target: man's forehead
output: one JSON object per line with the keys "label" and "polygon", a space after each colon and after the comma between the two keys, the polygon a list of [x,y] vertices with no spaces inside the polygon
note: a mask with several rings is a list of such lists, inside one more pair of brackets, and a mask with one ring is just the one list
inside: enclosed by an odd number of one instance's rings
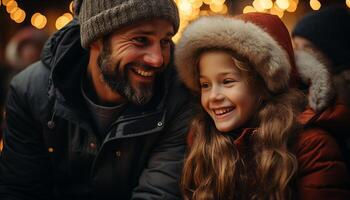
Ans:
{"label": "man's forehead", "polygon": [[150,19],[152,20],[147,20],[138,22],[131,25],[123,28],[117,31],[117,32],[121,33],[138,34],[154,35],[159,34],[172,36],[175,35],[173,26],[169,21],[161,19]]}

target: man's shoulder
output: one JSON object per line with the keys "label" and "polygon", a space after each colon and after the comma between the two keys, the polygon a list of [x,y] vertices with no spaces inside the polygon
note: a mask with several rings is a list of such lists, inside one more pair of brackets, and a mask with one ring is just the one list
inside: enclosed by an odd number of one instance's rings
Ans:
{"label": "man's shoulder", "polygon": [[41,88],[47,88],[50,74],[50,70],[40,61],[34,63],[19,73],[15,76],[14,77],[11,82],[11,87],[13,87],[17,90],[21,90],[18,92],[27,92],[32,91],[30,92],[40,91]]}
{"label": "man's shoulder", "polygon": [[[12,80],[10,84],[10,95],[16,95],[14,96],[18,101],[18,103],[24,103],[30,106],[33,111],[37,112],[39,108],[41,108],[47,103],[48,97],[48,91],[49,83],[50,71],[43,63],[39,61],[29,66],[25,69],[16,75]],[[16,102],[8,102],[10,105]]]}

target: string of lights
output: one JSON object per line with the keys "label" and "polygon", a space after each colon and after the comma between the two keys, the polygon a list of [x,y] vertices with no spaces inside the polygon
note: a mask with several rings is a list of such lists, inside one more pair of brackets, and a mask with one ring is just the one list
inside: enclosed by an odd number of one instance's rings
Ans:
{"label": "string of lights", "polygon": [[[174,41],[178,40],[183,30],[189,22],[201,16],[215,15],[219,14],[224,15],[228,13],[228,7],[225,2],[225,0],[175,0],[178,6],[180,14],[180,26],[178,34],[174,36]],[[242,13],[255,12],[263,12],[277,15],[281,18],[283,17],[285,12],[294,12],[298,9],[299,0],[253,0],[251,4],[244,7]],[[47,17],[43,14],[39,12],[34,13],[32,16],[27,16],[24,8],[21,8],[15,0],[0,0],[0,6],[5,6],[7,12],[15,23],[22,23],[28,17],[30,17],[31,24],[38,29],[42,29],[46,27],[48,23],[53,23],[48,21]],[[58,31],[73,19],[73,0],[67,8],[67,12],[58,17],[54,23],[56,28]],[[320,0],[309,0],[310,7],[314,10],[319,10],[322,6]],[[346,5],[350,8],[350,0],[344,0]]]}
{"label": "string of lights", "polygon": [[[24,9],[20,8],[16,0],[0,0],[0,6],[2,5],[6,7],[6,10],[12,20],[17,23],[22,23],[26,19],[27,15]],[[67,12],[58,17],[55,22],[55,26],[57,30],[61,29],[63,27],[73,19],[73,1],[72,1],[67,9]],[[48,22],[47,17],[41,13],[40,12],[36,12],[30,17],[31,25],[37,28],[37,29],[41,29],[45,28]]]}

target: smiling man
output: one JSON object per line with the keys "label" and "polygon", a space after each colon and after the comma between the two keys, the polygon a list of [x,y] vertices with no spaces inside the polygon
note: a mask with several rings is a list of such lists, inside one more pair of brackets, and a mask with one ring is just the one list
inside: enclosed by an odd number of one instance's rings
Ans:
{"label": "smiling man", "polygon": [[7,102],[6,115],[7,127],[4,134],[4,147],[0,162],[0,199],[134,199],[181,199],[178,183],[185,149],[185,138],[188,122],[192,114],[188,93],[178,79],[171,61],[173,44],[171,38],[177,31],[179,24],[178,12],[174,0],[84,0],[76,2],[78,18],[52,36],[44,48],[41,61],[34,64],[18,75],[12,80]]}

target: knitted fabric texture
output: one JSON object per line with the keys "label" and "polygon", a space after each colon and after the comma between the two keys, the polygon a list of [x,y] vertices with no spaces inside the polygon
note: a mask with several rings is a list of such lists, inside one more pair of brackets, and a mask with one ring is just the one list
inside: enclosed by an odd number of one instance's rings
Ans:
{"label": "knitted fabric texture", "polygon": [[81,4],[79,15],[79,19],[81,26],[81,43],[83,48],[88,48],[90,43],[98,38],[108,34],[122,27],[130,25],[136,22],[155,18],[159,18],[167,20],[173,24],[174,31],[177,32],[179,25],[179,16],[176,4],[173,0],[84,0]]}

